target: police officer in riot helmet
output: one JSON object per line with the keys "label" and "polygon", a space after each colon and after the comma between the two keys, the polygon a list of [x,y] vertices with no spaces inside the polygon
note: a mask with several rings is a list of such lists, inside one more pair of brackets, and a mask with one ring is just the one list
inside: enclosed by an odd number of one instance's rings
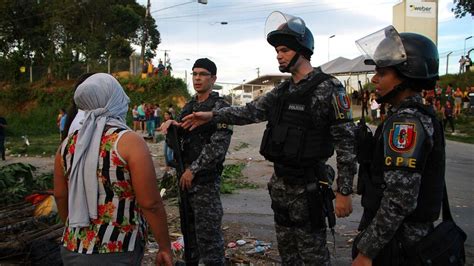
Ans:
{"label": "police officer in riot helmet", "polygon": [[[311,32],[306,26],[302,27],[295,31],[290,28],[291,23],[285,23],[281,25],[276,29],[272,31],[267,34],[267,40],[272,46],[276,48],[280,46],[284,46],[294,51],[295,52],[290,61],[285,64],[280,64],[279,69],[282,72],[291,72],[290,69],[294,70],[293,66],[294,67],[300,57],[305,58],[309,62],[313,53],[314,47],[314,40],[313,36]],[[298,21],[299,18],[295,18],[294,21]]]}
{"label": "police officer in riot helmet", "polygon": [[[356,171],[354,147],[354,134],[355,126],[352,120],[352,113],[349,99],[342,84],[335,78],[322,72],[320,68],[313,68],[310,61],[314,48],[314,42],[312,34],[301,18],[274,11],[266,20],[267,41],[275,48],[280,71],[291,73],[291,79],[277,85],[274,89],[242,107],[230,107],[211,112],[198,112],[185,117],[183,127],[192,129],[210,121],[241,125],[268,121],[259,152],[268,160],[274,163],[274,173],[268,184],[274,215],[278,246],[283,265],[330,265],[329,251],[326,242],[326,227],[334,228],[335,216],[346,217],[353,211],[351,199],[353,178]],[[333,206],[334,193],[330,187],[336,172],[325,163],[334,153],[335,149],[337,153],[337,180],[336,207]]]}
{"label": "police officer in riot helmet", "polygon": [[370,146],[374,148],[367,159],[369,165],[363,172],[359,172],[358,191],[362,196],[363,214],[359,227],[360,232],[353,243],[353,265],[414,265],[409,256],[403,252],[414,248],[421,239],[433,230],[433,222],[438,219],[441,207],[445,165],[445,143],[441,125],[432,109],[425,107],[422,103],[421,91],[434,89],[438,75],[439,58],[436,46],[431,40],[421,34],[411,33],[400,33],[390,26],[355,42],[366,54],[365,64],[375,65],[375,74],[371,81],[376,86],[377,101],[391,104],[387,119],[378,127],[373,138],[368,138],[362,143],[358,143],[358,147]]}

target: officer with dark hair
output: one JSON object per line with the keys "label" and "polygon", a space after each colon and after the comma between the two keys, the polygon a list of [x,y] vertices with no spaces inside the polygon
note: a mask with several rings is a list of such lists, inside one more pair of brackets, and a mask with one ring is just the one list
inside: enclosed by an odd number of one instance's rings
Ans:
{"label": "officer with dark hair", "polygon": [[400,33],[390,26],[357,41],[357,45],[366,53],[366,64],[376,66],[376,72],[372,79],[376,88],[377,102],[391,104],[387,118],[377,129],[373,138],[369,136],[360,142],[357,147],[373,147],[370,151],[360,155],[368,158],[357,158],[369,162],[367,166],[361,165],[360,169],[366,169],[359,173],[358,192],[362,194],[363,215],[359,227],[360,232],[353,244],[353,265],[413,265],[403,252],[412,249],[425,236],[433,230],[433,222],[438,219],[442,201],[445,167],[445,143],[443,129],[432,108],[423,105],[421,94],[422,90],[434,90],[438,76],[439,57],[436,45],[425,36],[413,33]]}
{"label": "officer with dark hair", "polygon": [[[334,227],[335,220],[334,213],[341,217],[348,216],[352,211],[351,197],[353,177],[356,171],[354,141],[355,126],[353,122],[350,102],[343,86],[337,79],[322,72],[320,68],[312,68],[310,61],[314,48],[314,38],[302,19],[278,12],[273,12],[267,19],[267,40],[275,49],[280,71],[291,73],[291,79],[282,83],[269,92],[242,107],[230,107],[210,112],[198,112],[185,117],[182,126],[192,130],[210,121],[241,125],[268,121],[259,152],[268,160],[274,162],[274,174],[268,184],[274,215],[278,246],[283,265],[330,265],[329,251],[326,242],[326,218],[330,228]],[[333,154],[335,149],[337,153],[337,162],[338,174],[335,212],[332,203],[334,196],[331,185],[335,172],[326,162]]]}
{"label": "officer with dark hair", "polygon": [[[189,255],[186,259],[186,265],[197,265],[201,263],[208,265],[224,265],[224,240],[221,227],[222,223],[223,210],[220,198],[221,175],[226,154],[231,140],[232,128],[223,123],[211,123],[201,126],[192,131],[180,130],[179,134],[182,158],[186,169],[180,178],[179,184],[182,192],[187,194],[180,199],[188,202],[180,204],[181,229],[184,235],[186,245],[185,250]],[[193,83],[196,94],[183,108],[178,120],[194,112],[207,111],[215,111],[230,105],[216,92],[212,91],[216,78],[217,69],[215,63],[205,57],[195,61],[192,69]],[[165,133],[171,124],[178,125],[175,120],[169,120],[162,124],[161,130]]]}

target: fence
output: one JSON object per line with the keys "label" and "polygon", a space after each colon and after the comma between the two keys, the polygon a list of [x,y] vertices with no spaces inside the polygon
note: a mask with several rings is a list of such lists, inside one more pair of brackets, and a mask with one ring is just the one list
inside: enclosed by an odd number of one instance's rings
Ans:
{"label": "fence", "polygon": [[1,63],[0,70],[0,81],[33,82],[46,79],[68,80],[72,79],[76,79],[84,73],[93,72],[116,73],[124,72],[128,75],[137,75],[141,73],[142,67],[140,61],[139,56],[133,55],[128,58],[108,58],[105,60],[89,62],[76,62],[78,63],[69,62],[63,63],[59,62],[55,62],[50,65],[36,64],[34,62],[26,64],[21,64],[10,62],[4,59]]}

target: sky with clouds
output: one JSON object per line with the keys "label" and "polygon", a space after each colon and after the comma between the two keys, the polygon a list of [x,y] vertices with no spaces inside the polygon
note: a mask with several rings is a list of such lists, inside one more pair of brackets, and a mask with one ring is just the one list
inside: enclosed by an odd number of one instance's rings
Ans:
{"label": "sky with clouds", "polygon": [[[218,82],[239,83],[257,78],[257,67],[261,74],[279,73],[274,49],[266,42],[264,31],[266,18],[271,12],[276,10],[302,18],[315,37],[315,52],[312,58],[312,66],[317,66],[337,57],[341,56],[351,59],[361,55],[354,42],[358,39],[378,30],[392,23],[392,8],[400,0],[292,0],[208,0],[208,5],[198,4],[196,0],[151,0],[151,14],[155,18],[162,41],[158,48],[156,61],[164,56],[164,50],[168,50],[168,54],[174,70],[174,75],[183,78],[186,70],[188,74],[188,82],[190,82],[189,75],[193,62],[198,58],[207,57],[214,61],[218,68]],[[439,0],[438,11],[438,47],[440,54],[440,63],[444,74],[446,63],[446,53],[453,51],[449,59],[449,72],[454,73],[459,68],[457,63],[464,49],[465,38],[474,35],[474,17],[468,16],[457,20],[451,12],[452,0]],[[466,41],[466,50],[474,48],[474,37]],[[147,0],[138,0],[144,6]],[[330,35],[336,35],[329,40]]]}

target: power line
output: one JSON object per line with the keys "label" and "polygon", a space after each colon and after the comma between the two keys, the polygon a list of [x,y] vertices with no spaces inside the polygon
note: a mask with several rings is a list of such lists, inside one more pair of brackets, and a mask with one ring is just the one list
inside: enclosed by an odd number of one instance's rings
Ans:
{"label": "power line", "polygon": [[[360,5],[355,6],[340,8],[325,9],[319,10],[314,10],[302,12],[299,12],[298,15],[302,14],[315,13],[330,13],[330,12],[353,9],[355,7],[360,7]],[[250,21],[261,20],[266,18],[266,14],[265,16],[261,16],[249,18],[246,18],[231,20],[226,19],[226,21],[231,22],[241,22]],[[192,13],[194,14],[191,14],[176,16],[160,17],[159,20],[166,20],[180,18],[194,17],[198,15],[197,13]],[[388,2],[384,2],[375,4],[373,4],[370,6],[377,5],[382,5],[393,4],[393,0]],[[301,8],[315,6],[319,6],[322,4],[317,4],[313,5],[310,5],[294,7],[297,8]],[[221,16],[225,14],[220,13],[216,14]],[[210,14],[210,16],[215,16],[211,14]]]}
{"label": "power line", "polygon": [[174,5],[159,9],[155,10],[150,12],[150,14],[165,10],[180,6],[185,5],[190,3],[194,3],[196,1],[190,1],[188,2],[182,3]]}

